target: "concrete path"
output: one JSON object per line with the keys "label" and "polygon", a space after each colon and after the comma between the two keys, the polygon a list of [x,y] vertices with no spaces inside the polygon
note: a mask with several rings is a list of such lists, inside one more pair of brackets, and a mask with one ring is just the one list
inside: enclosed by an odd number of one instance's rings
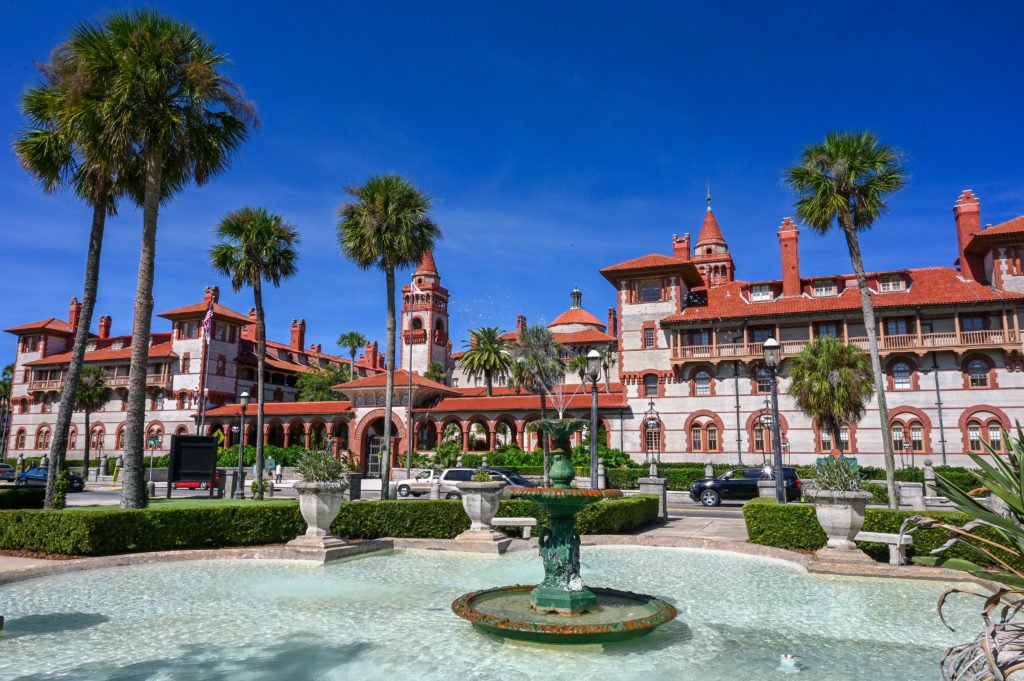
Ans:
{"label": "concrete path", "polygon": [[745,523],[742,517],[734,518],[726,518],[691,516],[671,519],[661,525],[643,531],[637,534],[655,539],[665,538],[710,539],[722,541],[739,542],[746,542],[748,538]]}

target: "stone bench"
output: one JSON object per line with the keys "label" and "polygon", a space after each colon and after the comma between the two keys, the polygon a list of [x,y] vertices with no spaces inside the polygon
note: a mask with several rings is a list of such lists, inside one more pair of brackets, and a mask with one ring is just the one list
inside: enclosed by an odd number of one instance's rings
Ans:
{"label": "stone bench", "polygon": [[900,536],[899,534],[874,532],[865,532],[863,531],[856,534],[855,541],[871,542],[888,544],[890,557],[889,563],[892,565],[907,565],[906,552],[906,547],[913,545],[913,538],[909,535]]}
{"label": "stone bench", "polygon": [[532,517],[494,517],[491,522],[491,526],[511,526],[523,528],[522,535],[522,539],[529,539],[532,534],[532,528],[536,527],[537,523],[537,519]]}

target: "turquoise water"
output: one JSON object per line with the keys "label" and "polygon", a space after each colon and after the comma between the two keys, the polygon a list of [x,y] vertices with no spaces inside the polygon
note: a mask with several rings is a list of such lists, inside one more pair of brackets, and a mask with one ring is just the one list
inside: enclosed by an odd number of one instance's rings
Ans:
{"label": "turquoise water", "polygon": [[[701,681],[794,679],[896,679],[916,681],[939,678],[938,661],[945,647],[972,637],[980,627],[975,599],[953,600],[948,614],[959,633],[949,633],[937,620],[934,603],[946,585],[927,581],[862,579],[816,576],[784,562],[697,550],[626,547],[585,547],[582,573],[589,584],[652,593],[676,604],[680,617],[645,638],[600,649],[534,648],[506,642],[478,632],[450,611],[450,602],[462,593],[496,585],[537,582],[543,573],[535,551],[497,557],[445,552],[411,551],[368,557],[326,567],[271,561],[203,561],[111,568],[39,579],[0,587],[0,612],[8,621],[0,640],[0,680],[51,679],[138,681],[201,680],[206,681],[403,680],[587,679],[598,673],[602,681],[671,679]],[[778,668],[781,653],[798,655],[798,674]]]}

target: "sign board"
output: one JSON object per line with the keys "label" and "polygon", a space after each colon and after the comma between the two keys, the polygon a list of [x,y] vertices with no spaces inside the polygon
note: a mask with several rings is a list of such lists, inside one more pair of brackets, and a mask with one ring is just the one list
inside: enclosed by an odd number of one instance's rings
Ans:
{"label": "sign board", "polygon": [[186,486],[210,490],[211,495],[216,483],[216,473],[218,446],[217,438],[212,436],[173,435],[171,440],[167,492],[168,498],[172,488],[178,483],[187,483],[180,486]]}
{"label": "sign board", "polygon": [[160,440],[159,436],[152,436],[147,439],[147,446],[154,448],[158,447],[160,444]]}

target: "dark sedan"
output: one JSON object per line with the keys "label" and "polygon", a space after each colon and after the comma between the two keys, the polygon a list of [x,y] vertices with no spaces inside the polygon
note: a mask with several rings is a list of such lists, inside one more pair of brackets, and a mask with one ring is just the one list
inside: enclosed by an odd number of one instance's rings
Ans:
{"label": "dark sedan", "polygon": [[[48,475],[48,469],[41,467],[34,467],[18,475],[16,485],[23,486],[46,486]],[[78,475],[70,473],[70,492],[80,492],[84,490],[85,486],[84,480]]]}
{"label": "dark sedan", "polygon": [[[755,498],[759,495],[757,484],[760,479],[771,479],[770,469],[758,468],[736,468],[716,478],[693,481],[689,495],[692,500],[707,506],[716,506],[724,500],[732,500],[743,501]],[[794,468],[784,468],[784,475],[783,479],[787,501],[798,501],[801,497],[801,482]]]}
{"label": "dark sedan", "polygon": [[14,467],[10,464],[0,463],[0,481],[5,481],[14,482],[16,479],[16,472]]}

